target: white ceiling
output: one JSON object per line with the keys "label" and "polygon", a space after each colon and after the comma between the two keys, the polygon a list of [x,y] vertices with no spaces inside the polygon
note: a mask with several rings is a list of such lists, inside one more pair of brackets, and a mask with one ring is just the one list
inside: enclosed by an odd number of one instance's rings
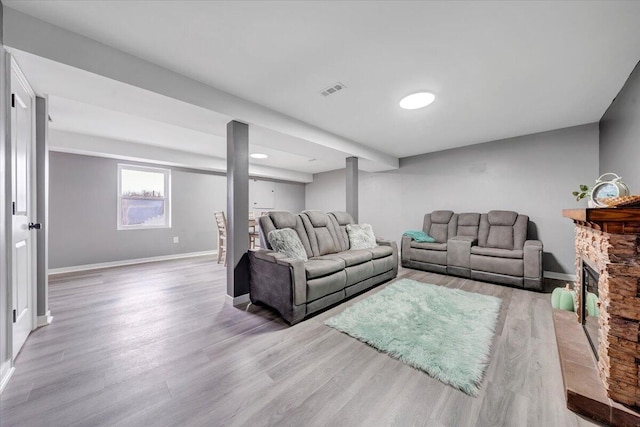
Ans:
{"label": "white ceiling", "polygon": [[[361,2],[179,1],[29,1],[3,0],[6,6],[23,12],[344,137],[392,155],[400,157],[598,121],[640,58],[640,2],[589,1],[545,2],[421,2],[365,1]],[[437,94],[436,102],[424,110],[403,111],[396,104],[401,97],[415,90],[430,90]],[[326,98],[318,92],[339,80],[348,88]]]}

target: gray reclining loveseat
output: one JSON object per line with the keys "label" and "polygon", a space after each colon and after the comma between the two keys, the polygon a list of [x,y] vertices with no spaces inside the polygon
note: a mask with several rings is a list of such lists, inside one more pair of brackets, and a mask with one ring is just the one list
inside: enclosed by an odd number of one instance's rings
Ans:
{"label": "gray reclining loveseat", "polygon": [[535,290],[542,290],[543,269],[542,264],[543,243],[538,240],[527,240],[528,216],[511,211],[491,211],[485,214],[473,213],[464,213],[456,214],[451,211],[435,211],[424,216],[423,230],[437,241],[433,243],[419,243],[407,236],[402,237],[401,264],[406,267],[517,286]]}
{"label": "gray reclining loveseat", "polygon": [[[398,269],[398,251],[396,243],[378,239],[376,247],[369,249],[350,250],[349,239],[346,229],[347,224],[353,224],[353,218],[347,212],[333,212],[328,214],[320,211],[304,211],[298,215],[283,211],[273,211],[258,219],[260,227],[262,249],[249,252],[250,274],[250,298],[253,303],[262,303],[276,309],[287,322],[295,324],[311,314],[345,299],[355,294],[396,277]],[[295,231],[304,246],[308,260],[288,258],[281,253],[273,251],[267,237],[271,230],[289,228]]]}

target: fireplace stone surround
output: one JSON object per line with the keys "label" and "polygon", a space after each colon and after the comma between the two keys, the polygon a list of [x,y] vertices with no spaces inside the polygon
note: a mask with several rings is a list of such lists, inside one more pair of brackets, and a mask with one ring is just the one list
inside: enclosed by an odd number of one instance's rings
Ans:
{"label": "fireplace stone surround", "polygon": [[[599,398],[603,406],[598,408],[588,390],[581,395],[573,388],[581,379],[571,378],[573,369],[564,369],[571,366],[573,355],[569,354],[566,331],[559,331],[559,327],[571,328],[565,315],[554,312],[554,322],[560,355],[568,407],[581,414],[614,425],[640,425],[640,416],[636,413],[640,407],[640,290],[640,209],[630,208],[605,208],[564,210],[562,215],[573,220],[575,224],[576,271],[577,279],[574,285],[576,300],[576,314],[573,318],[579,326],[582,322],[582,284],[583,262],[599,274],[597,285],[599,296],[597,359],[591,355],[584,364],[588,365],[589,359],[595,372],[593,377],[600,379],[592,384],[601,383],[606,399]],[[587,336],[583,332],[581,337],[571,337],[570,341],[583,340],[589,350]],[[617,411],[624,413],[624,417],[614,421],[613,413]],[[628,422],[619,422],[624,418]]]}

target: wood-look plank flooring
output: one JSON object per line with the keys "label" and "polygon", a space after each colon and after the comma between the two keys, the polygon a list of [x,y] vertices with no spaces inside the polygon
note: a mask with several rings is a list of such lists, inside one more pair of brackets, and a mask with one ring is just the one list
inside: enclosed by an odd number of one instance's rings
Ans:
{"label": "wood-look plank flooring", "polygon": [[551,313],[550,296],[491,284],[401,268],[399,276],[499,297],[503,301],[489,366],[479,397],[470,397],[358,341],[323,325],[324,320],[387,285],[385,284],[292,327],[269,310],[253,305],[237,309],[225,301],[225,271],[211,256],[102,270],[52,277],[50,284],[50,306],[54,319],[52,324],[32,332],[16,361],[16,371],[0,400],[0,425],[5,426],[295,426],[516,426],[573,427],[594,425],[566,409]]}

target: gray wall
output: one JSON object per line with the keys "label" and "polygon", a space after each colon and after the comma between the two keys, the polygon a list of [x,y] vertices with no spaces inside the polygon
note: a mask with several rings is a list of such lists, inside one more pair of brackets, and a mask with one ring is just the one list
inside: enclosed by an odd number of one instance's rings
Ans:
{"label": "gray wall", "polygon": [[[316,209],[326,211],[346,211],[346,174],[344,169],[334,171],[314,174],[312,183],[306,184],[305,201],[305,209]],[[362,185],[364,171],[359,171],[359,190]],[[359,197],[360,201],[364,198],[361,191]]]}
{"label": "gray wall", "polygon": [[[433,210],[448,209],[458,212],[484,212],[494,209],[514,210],[528,215],[533,223],[531,232],[542,240],[545,246],[545,271],[574,274],[574,227],[571,221],[562,217],[561,209],[585,205],[574,201],[571,193],[581,183],[591,183],[598,174],[598,124],[575,127],[481,144],[401,159],[399,170],[379,173],[360,172],[359,198],[361,223],[372,223],[376,235],[398,241],[406,229],[421,229],[424,214]],[[306,185],[306,209],[345,210],[345,177],[344,170],[314,175],[314,182]]]}
{"label": "gray wall", "polygon": [[305,209],[305,184],[289,182],[275,181],[275,189],[276,193],[275,200],[275,206],[274,210],[285,210],[296,213]]}
{"label": "gray wall", "polygon": [[[172,167],[172,229],[117,230],[117,163],[133,163],[104,158],[56,152],[50,152],[49,267],[53,269],[64,267],[212,250],[216,249],[217,235],[213,212],[217,210],[226,210],[226,176],[218,174]],[[304,207],[304,184],[276,182],[278,209],[298,211]],[[179,236],[179,244],[173,244],[173,236]]]}
{"label": "gray wall", "polygon": [[48,159],[48,111],[47,100],[42,97],[36,97],[36,141],[35,145],[36,167],[36,195],[37,199],[36,206],[37,209],[35,221],[41,224],[42,228],[34,235],[37,236],[37,316],[45,316],[49,310],[48,303],[48,187],[49,162]]}
{"label": "gray wall", "polygon": [[600,121],[600,173],[614,172],[623,177],[624,182],[630,187],[631,194],[640,194],[640,62],[631,74],[629,78]]}

